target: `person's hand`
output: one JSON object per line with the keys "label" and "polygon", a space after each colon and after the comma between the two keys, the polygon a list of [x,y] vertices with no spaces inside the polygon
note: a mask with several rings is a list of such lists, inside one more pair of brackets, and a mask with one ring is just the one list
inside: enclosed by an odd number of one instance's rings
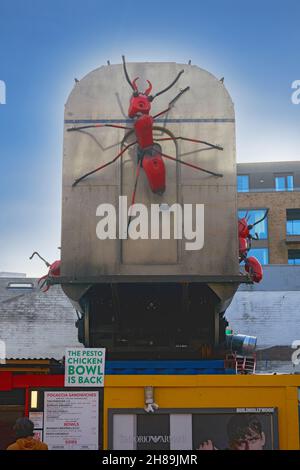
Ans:
{"label": "person's hand", "polygon": [[200,444],[198,450],[218,450],[214,445],[212,441],[210,440],[206,441],[204,441],[204,442]]}

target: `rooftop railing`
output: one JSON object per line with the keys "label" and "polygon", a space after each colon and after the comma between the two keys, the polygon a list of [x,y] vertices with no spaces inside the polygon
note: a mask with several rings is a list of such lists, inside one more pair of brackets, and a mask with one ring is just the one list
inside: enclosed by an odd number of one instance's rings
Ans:
{"label": "rooftop railing", "polygon": [[292,189],[294,190],[287,189],[285,190],[277,190],[274,188],[250,188],[247,190],[239,190],[236,192],[241,193],[253,193],[260,192],[258,193],[266,192],[283,193],[287,193],[300,192],[300,187],[296,187]]}

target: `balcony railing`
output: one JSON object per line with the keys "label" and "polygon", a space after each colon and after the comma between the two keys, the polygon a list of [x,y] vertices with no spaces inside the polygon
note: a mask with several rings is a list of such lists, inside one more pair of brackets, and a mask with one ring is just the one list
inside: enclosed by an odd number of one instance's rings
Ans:
{"label": "balcony railing", "polygon": [[266,192],[283,193],[287,193],[300,192],[300,187],[294,187],[293,190],[287,190],[289,189],[281,190],[277,190],[274,188],[251,188],[247,190],[238,190],[236,191],[240,194],[247,193],[259,193]]}

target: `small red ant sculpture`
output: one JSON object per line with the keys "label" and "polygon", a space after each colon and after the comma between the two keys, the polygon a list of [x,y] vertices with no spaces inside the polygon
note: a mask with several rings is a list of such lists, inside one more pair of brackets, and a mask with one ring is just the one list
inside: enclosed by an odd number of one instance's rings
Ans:
{"label": "small red ant sculpture", "polygon": [[[182,89],[169,104],[168,108],[159,113],[154,116],[150,115],[151,107],[151,103],[155,98],[164,93],[174,86],[185,70],[181,70],[171,84],[154,95],[150,95],[152,88],[152,84],[147,79],[148,87],[143,93],[139,91],[136,83],[139,77],[131,81],[128,74],[124,56],[122,56],[124,73],[127,81],[133,91],[128,110],[128,117],[133,120],[133,127],[128,127],[115,124],[99,124],[68,128],[68,131],[79,131],[83,129],[101,127],[111,127],[125,129],[131,131],[127,135],[134,131],[136,139],[134,142],[127,145],[120,151],[114,159],[85,174],[74,181],[73,186],[75,186],[81,181],[87,177],[115,162],[132,146],[137,144],[137,165],[135,182],[132,197],[132,206],[134,203],[137,186],[141,166],[145,172],[151,189],[153,193],[163,194],[166,187],[166,176],[165,165],[162,157],[179,163],[217,177],[222,177],[223,175],[200,167],[163,153],[160,144],[154,143],[153,126],[155,119],[171,110],[174,104],[182,94],[189,90],[189,87]],[[221,146],[212,144],[202,140],[171,136],[171,137],[156,139],[156,141],[176,141],[180,140],[204,144],[211,148],[223,150]],[[165,131],[170,135],[170,131]]]}
{"label": "small red ant sculpture", "polygon": [[238,220],[239,251],[239,262],[245,262],[245,270],[249,273],[250,277],[254,282],[258,283],[262,280],[263,274],[263,269],[259,261],[253,256],[247,257],[247,253],[251,248],[251,243],[252,239],[257,240],[259,239],[257,232],[253,237],[250,232],[254,226],[258,224],[264,220],[267,216],[269,209],[267,209],[263,217],[259,220],[252,224],[248,224],[247,216]]}
{"label": "small red ant sculpture", "polygon": [[59,277],[60,275],[60,267],[61,261],[57,260],[51,264],[42,257],[41,256],[38,252],[34,252],[30,257],[29,259],[31,259],[36,255],[44,262],[49,269],[47,274],[42,277],[38,280],[38,285],[40,289],[43,293],[48,291],[50,287],[49,280],[54,277]]}

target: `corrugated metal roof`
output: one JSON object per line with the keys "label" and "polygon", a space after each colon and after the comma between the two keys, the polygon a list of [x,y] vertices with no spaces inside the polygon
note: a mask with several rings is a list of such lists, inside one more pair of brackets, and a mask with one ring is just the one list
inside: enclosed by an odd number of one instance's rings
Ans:
{"label": "corrugated metal roof", "polygon": [[[0,340],[5,343],[6,351],[5,356],[14,359],[47,359],[52,358],[61,360],[66,347],[82,346],[77,339],[77,330],[74,324],[77,318],[76,313],[68,298],[64,294],[60,286],[52,286],[47,293],[42,293],[37,286],[37,279],[31,278],[0,278]],[[33,283],[33,288],[28,289],[16,288],[8,288],[8,283]]]}

